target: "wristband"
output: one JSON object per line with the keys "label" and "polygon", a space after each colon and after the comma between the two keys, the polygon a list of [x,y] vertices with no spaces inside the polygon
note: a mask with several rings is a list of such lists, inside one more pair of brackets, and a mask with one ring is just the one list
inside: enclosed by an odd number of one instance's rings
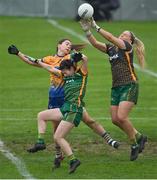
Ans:
{"label": "wristband", "polygon": [[40,63],[38,62],[42,62],[41,59],[36,59],[34,62],[38,64]]}
{"label": "wristband", "polygon": [[98,32],[99,32],[101,28],[100,27],[95,30]]}

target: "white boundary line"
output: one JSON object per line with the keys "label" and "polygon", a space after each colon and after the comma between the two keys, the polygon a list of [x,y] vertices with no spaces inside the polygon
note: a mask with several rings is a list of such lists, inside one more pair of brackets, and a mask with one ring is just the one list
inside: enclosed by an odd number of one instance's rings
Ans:
{"label": "white boundary line", "polygon": [[0,140],[0,152],[14,164],[18,170],[18,171],[21,175],[23,177],[26,179],[35,179],[28,171],[26,168],[26,167],[23,161],[10,152],[4,144],[3,141]]}
{"label": "white boundary line", "polygon": [[[83,36],[80,34],[71,29],[61,25],[56,21],[51,19],[46,20],[52,25],[57,28],[65,32],[69,33],[69,34],[74,36],[85,42],[89,44],[88,40]],[[147,69],[141,70],[140,66],[138,64],[134,63],[135,68],[142,72],[151,76],[157,78],[157,73],[149,70]]]}

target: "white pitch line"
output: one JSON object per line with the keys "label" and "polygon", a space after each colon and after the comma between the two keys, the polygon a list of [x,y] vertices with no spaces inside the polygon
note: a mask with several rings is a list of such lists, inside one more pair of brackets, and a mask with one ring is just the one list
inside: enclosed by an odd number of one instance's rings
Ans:
{"label": "white pitch line", "polygon": [[[20,109],[16,108],[15,109],[13,108],[11,109],[7,108],[9,109],[3,108],[5,109],[0,109],[0,112],[23,112],[30,111],[30,112],[37,111],[38,112],[45,109],[41,108],[31,108],[33,109],[29,108],[22,108],[24,109],[20,108],[22,109],[18,108]],[[141,110],[156,111],[157,109],[157,107],[135,107],[134,110]],[[102,108],[98,107],[94,107],[88,108],[87,106],[87,109],[92,111],[93,110],[102,110],[106,109],[106,107]],[[108,107],[107,108],[108,110]]]}
{"label": "white pitch line", "polygon": [[69,34],[74,36],[85,42],[89,44],[88,40],[83,36],[79,34],[71,29],[61,25],[56,21],[51,19],[46,20],[52,25],[59,29],[64,31],[65,32],[69,33]]}
{"label": "white pitch line", "polygon": [[[57,28],[65,32],[69,33],[69,34],[74,36],[75,37],[76,37],[85,42],[89,44],[88,40],[83,36],[80,34],[71,29],[61,25],[56,21],[51,19],[46,20],[52,25]],[[157,73],[147,69],[142,70],[138,64],[134,63],[135,68],[144,73],[149,75],[150,76],[157,78]]]}
{"label": "white pitch line", "polygon": [[[19,112],[32,111],[39,111],[42,109],[38,108],[39,109],[35,108],[31,108],[33,109],[29,108],[27,108],[21,109],[23,108],[19,109],[15,108],[17,109],[0,109],[0,112]],[[46,109],[46,108],[45,107],[45,109]]]}
{"label": "white pitch line", "polygon": [[[35,121],[38,119],[36,118],[23,118],[25,119],[19,118],[6,117],[4,118],[0,118],[0,121],[14,121],[14,124],[16,121],[23,123],[29,121]],[[143,120],[141,119],[146,120],[156,120],[157,118],[157,117],[151,117],[153,118],[147,117],[129,117],[130,119],[135,120]],[[100,117],[93,117],[94,119],[101,120],[107,120],[111,119],[111,117],[107,117],[104,116]]]}
{"label": "white pitch line", "polygon": [[0,140],[0,152],[14,164],[18,170],[18,171],[21,175],[23,178],[28,179],[35,179],[28,171],[23,161],[10,152],[6,146],[5,146],[3,141]]}
{"label": "white pitch line", "polygon": [[139,71],[144,72],[144,73],[157,78],[157,73],[154,72],[147,69],[141,69],[139,65],[134,63],[134,67],[139,70]]}

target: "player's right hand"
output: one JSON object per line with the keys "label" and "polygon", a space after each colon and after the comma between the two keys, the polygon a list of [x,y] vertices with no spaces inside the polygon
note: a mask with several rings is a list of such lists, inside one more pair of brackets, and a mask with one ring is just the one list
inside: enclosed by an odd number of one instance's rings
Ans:
{"label": "player's right hand", "polygon": [[15,45],[10,45],[8,48],[8,52],[9,54],[18,55],[19,51]]}
{"label": "player's right hand", "polygon": [[80,24],[84,32],[85,31],[86,32],[90,30],[91,25],[90,21],[85,19],[81,19],[80,22]]}

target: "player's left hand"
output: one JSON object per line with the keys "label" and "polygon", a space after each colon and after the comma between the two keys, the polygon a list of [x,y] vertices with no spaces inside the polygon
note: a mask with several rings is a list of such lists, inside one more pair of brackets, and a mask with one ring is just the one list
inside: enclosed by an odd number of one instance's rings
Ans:
{"label": "player's left hand", "polygon": [[96,31],[99,31],[101,29],[100,26],[99,27],[93,17],[90,19],[91,25],[91,27],[96,29]]}

